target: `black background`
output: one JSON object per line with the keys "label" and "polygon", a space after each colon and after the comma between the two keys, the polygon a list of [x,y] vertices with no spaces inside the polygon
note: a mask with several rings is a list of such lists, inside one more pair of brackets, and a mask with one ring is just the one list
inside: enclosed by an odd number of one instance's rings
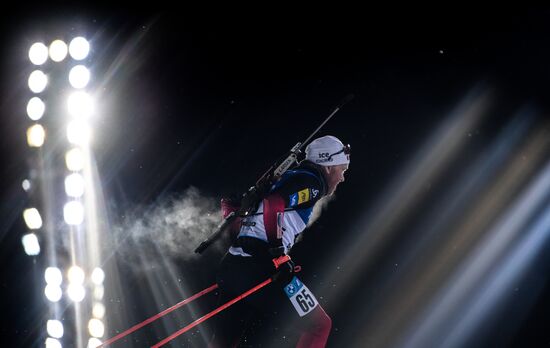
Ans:
{"label": "black background", "polygon": [[[129,206],[153,204],[157,198],[195,186],[205,195],[217,199],[223,194],[246,189],[273,161],[312,132],[342,98],[351,93],[356,96],[324,128],[320,134],[334,134],[353,146],[352,165],[337,199],[315,229],[317,238],[306,238],[297,258],[315,271],[315,259],[331,242],[342,221],[358,214],[356,202],[369,201],[408,158],[449,111],[476,85],[493,87],[498,104],[475,140],[471,152],[481,147],[510,119],[512,112],[526,103],[533,103],[544,116],[548,111],[550,10],[544,8],[484,9],[454,3],[447,8],[356,8],[337,5],[305,10],[273,4],[273,8],[212,10],[187,7],[169,11],[63,7],[20,10],[2,16],[2,89],[0,149],[2,157],[0,252],[1,340],[17,346],[35,346],[43,333],[41,287],[33,285],[42,275],[37,259],[25,256],[19,240],[25,226],[20,215],[27,199],[20,185],[27,172],[24,106],[28,97],[26,49],[38,37],[47,37],[46,31],[60,32],[69,21],[72,33],[84,32],[102,47],[94,47],[94,72],[116,72],[104,87],[103,102],[110,107],[98,122],[99,136],[96,153],[102,184],[110,203],[120,211]],[[547,265],[532,271],[545,289],[511,341],[509,346],[542,346],[550,344],[550,335],[544,330],[549,317]],[[192,281],[198,290],[214,278],[203,273]],[[347,323],[345,313],[332,313],[336,328]],[[488,333],[487,342],[499,335],[497,328]],[[135,321],[154,311],[136,314]],[[340,342],[336,332],[332,344]]]}

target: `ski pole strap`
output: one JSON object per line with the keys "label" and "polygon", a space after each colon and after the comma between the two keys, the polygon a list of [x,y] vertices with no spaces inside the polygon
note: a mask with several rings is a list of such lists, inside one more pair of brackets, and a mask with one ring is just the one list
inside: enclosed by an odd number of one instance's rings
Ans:
{"label": "ski pole strap", "polygon": [[217,283],[211,286],[182,301],[171,307],[153,316],[123,332],[105,341],[97,347],[103,347],[113,343],[146,325],[171,312],[179,308],[184,305],[189,303],[198,298],[218,288]]}
{"label": "ski pole strap", "polygon": [[151,348],[157,348],[162,346],[184,333],[213,316],[227,308],[246,297],[272,282],[270,278],[266,279],[266,280],[226,303],[193,322],[169,336],[157,343]]}

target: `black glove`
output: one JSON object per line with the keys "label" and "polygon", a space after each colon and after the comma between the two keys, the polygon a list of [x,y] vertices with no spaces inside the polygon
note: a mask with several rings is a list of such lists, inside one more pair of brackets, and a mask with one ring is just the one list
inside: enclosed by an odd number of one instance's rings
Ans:
{"label": "black glove", "polygon": [[272,281],[284,285],[289,284],[294,276],[295,272],[295,265],[288,255],[284,255],[273,259],[273,265],[275,269],[275,273],[271,277]]}
{"label": "black glove", "polygon": [[277,258],[285,255],[285,251],[283,246],[278,246],[280,247],[276,247],[270,248],[269,247],[268,252],[271,256],[271,258]]}

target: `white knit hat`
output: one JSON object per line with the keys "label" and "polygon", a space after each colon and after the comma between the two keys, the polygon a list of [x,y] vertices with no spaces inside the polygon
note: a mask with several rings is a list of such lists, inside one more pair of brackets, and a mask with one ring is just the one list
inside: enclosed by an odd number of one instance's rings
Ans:
{"label": "white knit hat", "polygon": [[305,159],[322,166],[331,166],[343,164],[347,164],[350,162],[349,151],[349,145],[345,146],[339,139],[331,135],[327,135],[313,140],[306,148],[306,155]]}

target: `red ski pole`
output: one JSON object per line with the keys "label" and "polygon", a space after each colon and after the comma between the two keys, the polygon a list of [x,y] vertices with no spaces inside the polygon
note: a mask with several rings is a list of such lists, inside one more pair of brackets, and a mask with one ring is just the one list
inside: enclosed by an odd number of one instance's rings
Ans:
{"label": "red ski pole", "polygon": [[184,333],[213,316],[246,297],[253,293],[272,282],[272,278],[269,278],[252,288],[240,295],[224,304],[200,318],[194,321],[188,325],[162,340],[153,346],[151,348],[157,348],[162,346]]}
{"label": "red ski pole", "polygon": [[105,341],[97,347],[103,347],[113,343],[146,325],[171,312],[179,308],[184,305],[189,303],[198,298],[216,289],[219,285],[215,284],[211,286],[182,301],[171,307],[153,316],[123,332]]}

